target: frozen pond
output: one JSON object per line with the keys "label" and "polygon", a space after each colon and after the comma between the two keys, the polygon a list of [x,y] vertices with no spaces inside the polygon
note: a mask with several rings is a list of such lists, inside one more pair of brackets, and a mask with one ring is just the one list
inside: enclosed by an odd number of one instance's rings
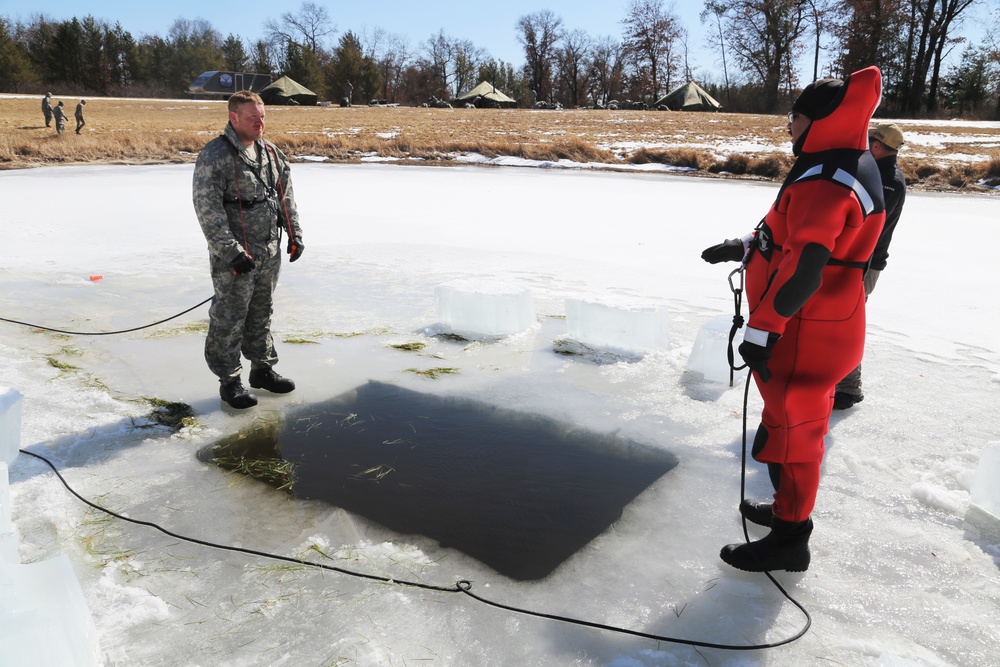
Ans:
{"label": "frozen pond", "polygon": [[[733,571],[717,558],[720,546],[743,539],[737,515],[743,392],[687,372],[688,355],[702,325],[733,310],[725,269],[701,262],[703,247],[750,231],[771,204],[776,185],[655,175],[575,173],[536,169],[297,165],[293,169],[306,246],[302,260],[284,267],[276,297],[275,329],[281,372],[298,383],[289,396],[263,396],[257,409],[239,415],[221,408],[216,382],[202,360],[206,306],[158,327],[117,336],[69,336],[0,322],[0,382],[25,394],[22,446],[51,458],[79,493],[113,510],[202,540],[320,562],[382,577],[445,586],[467,579],[475,592],[500,603],[669,637],[743,646],[779,641],[800,631],[804,618],[765,578]],[[886,667],[993,666],[1000,641],[1000,545],[967,521],[969,493],[983,447],[1000,440],[996,409],[1000,377],[998,315],[990,289],[999,202],[992,197],[910,194],[886,270],[870,303],[864,404],[832,418],[808,572],[778,578],[812,615],[813,626],[801,640],[779,649],[729,651],[686,646],[530,617],[477,603],[467,596],[388,584],[192,544],[91,511],[67,493],[44,465],[21,455],[10,468],[13,514],[25,563],[67,553],[83,586],[106,665],[437,665],[788,666],[834,664]],[[167,318],[211,296],[207,254],[190,202],[191,165],[148,167],[76,167],[0,173],[0,188],[11,195],[0,215],[0,317],[90,333],[129,328]],[[484,486],[480,499],[531,500],[503,470],[530,455],[493,441],[480,457],[446,461],[462,474],[422,471],[415,503],[398,487],[391,498],[372,493],[420,462],[420,446],[392,465],[377,448],[357,473],[387,465],[394,470],[336,507],[311,486],[303,499],[197,459],[198,451],[247,430],[341,402],[368,386],[380,408],[470,406],[539,419],[515,428],[552,437],[537,445],[539,482],[606,510],[571,547],[530,572],[509,570],[525,559],[492,563],[473,546],[473,532],[448,524],[417,529],[407,512],[441,518],[434,490],[463,478]],[[662,351],[622,360],[558,354],[554,342],[566,334],[566,300],[614,297],[666,309],[669,341]],[[450,281],[481,278],[523,284],[533,295],[538,326],[495,342],[455,343],[427,333],[436,323],[435,288]],[[626,472],[602,489],[599,475],[577,479],[557,462],[582,453],[602,455],[587,465],[609,468],[640,461],[645,477]],[[195,419],[177,432],[148,422],[152,398],[190,405]],[[545,528],[514,518],[528,507],[504,507],[498,520],[469,502],[472,520]],[[759,499],[768,493],[767,475],[751,466],[746,493]],[[582,441],[557,440],[557,424],[586,435]],[[345,485],[352,471],[317,468],[320,481],[336,474]],[[751,390],[749,424],[752,436],[761,402]],[[488,462],[479,479],[465,473],[475,461]],[[453,368],[435,379],[412,371]],[[483,421],[473,410],[460,424]]]}

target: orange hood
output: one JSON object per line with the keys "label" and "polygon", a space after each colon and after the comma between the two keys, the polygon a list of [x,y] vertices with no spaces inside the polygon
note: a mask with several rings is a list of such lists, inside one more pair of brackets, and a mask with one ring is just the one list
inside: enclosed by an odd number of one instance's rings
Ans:
{"label": "orange hood", "polygon": [[868,150],[867,138],[870,120],[881,99],[881,73],[877,67],[871,66],[846,76],[842,87],[821,116],[815,119],[792,148],[796,156],[802,153],[814,153],[834,149],[847,149]]}

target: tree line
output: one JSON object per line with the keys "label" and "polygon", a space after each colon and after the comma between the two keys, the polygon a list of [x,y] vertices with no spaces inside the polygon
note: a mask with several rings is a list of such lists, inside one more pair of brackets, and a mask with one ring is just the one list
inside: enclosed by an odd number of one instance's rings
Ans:
{"label": "tree line", "polygon": [[[59,21],[38,15],[23,23],[0,15],[0,92],[38,92],[50,88],[78,95],[176,97],[203,71],[224,70],[288,75],[327,100],[338,100],[350,81],[355,102],[382,101],[407,105],[454,98],[486,79],[518,101],[519,105],[606,106],[615,101],[648,107],[679,84],[695,79],[730,111],[774,113],[783,111],[800,88],[816,77],[839,76],[875,63],[882,69],[885,87],[882,108],[884,114],[912,117],[946,113],[980,117],[1000,117],[1000,53],[991,43],[968,44],[959,32],[968,9],[977,0],[704,0],[700,19],[709,29],[710,45],[718,60],[710,65],[691,63],[689,32],[664,0],[630,0],[620,24],[620,34],[595,36],[566,26],[558,15],[546,9],[521,16],[512,28],[525,60],[517,65],[496,59],[472,41],[447,35],[443,29],[413,48],[405,37],[376,28],[337,34],[328,9],[310,1],[263,24],[263,36],[253,41],[232,33],[224,36],[204,19],[176,19],[165,35],[132,35],[124,26],[90,16]],[[810,59],[814,68],[803,80],[795,65]],[[962,49],[956,64],[945,65],[956,49]]]}

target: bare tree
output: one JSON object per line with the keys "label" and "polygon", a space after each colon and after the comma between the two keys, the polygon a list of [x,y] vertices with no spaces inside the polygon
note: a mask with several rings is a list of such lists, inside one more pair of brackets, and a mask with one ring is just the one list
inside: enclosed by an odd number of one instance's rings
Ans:
{"label": "bare tree", "polygon": [[565,34],[561,45],[556,52],[556,59],[558,68],[556,77],[561,94],[561,101],[568,107],[580,106],[586,103],[589,73],[588,59],[590,55],[592,40],[586,32],[581,30],[575,30]]}
{"label": "bare tree", "polygon": [[913,84],[907,102],[906,111],[915,114],[919,112],[924,101],[928,112],[934,113],[937,109],[942,62],[954,46],[964,41],[963,37],[953,37],[953,30],[961,25],[962,15],[976,0],[910,0],[916,9],[919,29],[913,33],[917,38],[918,48],[914,51]]}
{"label": "bare tree", "polygon": [[249,58],[249,66],[251,71],[259,73],[270,74],[274,71],[276,59],[272,46],[266,40],[257,40],[253,45],[251,56]]}
{"label": "bare tree", "polygon": [[523,16],[517,21],[518,39],[524,48],[526,61],[525,72],[531,88],[538,100],[547,100],[551,97],[552,77],[556,43],[561,39],[563,31],[562,20],[549,10],[545,10]]}
{"label": "bare tree", "polygon": [[453,80],[452,64],[454,57],[454,42],[441,28],[437,34],[432,36],[420,46],[425,56],[421,64],[430,74],[431,80],[435,82],[433,94],[443,96],[446,100],[450,95],[450,85]]}
{"label": "bare tree", "polygon": [[295,42],[303,45],[314,53],[318,54],[323,50],[322,41],[336,32],[326,8],[311,2],[303,2],[298,13],[286,12],[281,15],[280,21],[269,19],[264,23],[265,35],[272,44],[279,44],[283,45],[289,42]]}
{"label": "bare tree", "polygon": [[715,25],[717,36],[713,36],[709,41],[712,47],[719,49],[723,71],[727,102],[727,106],[732,106],[730,83],[726,58],[726,43],[723,31],[723,19],[728,9],[728,5],[724,2],[719,2],[712,0],[705,0],[704,8],[700,15],[700,19],[702,23],[712,19]]}
{"label": "bare tree", "polygon": [[383,85],[381,93],[381,98],[395,102],[397,97],[397,93],[402,83],[402,75],[412,57],[406,39],[400,35],[387,32],[380,28],[362,29],[361,38],[364,49],[365,55],[373,59],[377,65],[383,79]]}
{"label": "bare tree", "polygon": [[829,4],[829,0],[803,0],[808,4],[810,9],[809,13],[812,23],[815,40],[814,55],[813,80],[819,79],[818,69],[821,46],[821,38],[828,15],[831,11],[833,6]]}
{"label": "bare tree", "polygon": [[835,5],[828,19],[828,29],[839,45],[839,54],[835,62],[835,70],[840,76],[874,64],[880,67],[883,77],[883,108],[888,107],[899,110],[900,100],[906,96],[909,86],[905,81],[908,77],[904,72],[906,60],[906,35],[910,32],[904,5],[908,4],[909,0],[845,0]]}
{"label": "bare tree", "polygon": [[676,71],[678,55],[677,45],[680,34],[679,22],[671,11],[664,8],[663,0],[632,0],[626,18],[622,20],[624,27],[623,40],[626,51],[634,63],[637,72],[648,72],[649,84],[648,92],[655,101],[660,95],[661,89],[670,87],[672,76]]}
{"label": "bare tree", "polygon": [[590,96],[596,105],[605,106],[612,100],[617,98],[621,94],[623,85],[625,53],[622,44],[610,36],[605,36],[595,42],[591,50],[591,63],[589,76],[590,86]]}
{"label": "bare tree", "polygon": [[800,0],[725,0],[717,4],[724,8],[725,36],[739,68],[761,84],[763,91],[763,112],[773,113],[777,110],[781,86],[784,82],[789,89],[795,85],[794,72],[788,65],[793,59],[800,47],[799,40],[805,28],[803,4]]}

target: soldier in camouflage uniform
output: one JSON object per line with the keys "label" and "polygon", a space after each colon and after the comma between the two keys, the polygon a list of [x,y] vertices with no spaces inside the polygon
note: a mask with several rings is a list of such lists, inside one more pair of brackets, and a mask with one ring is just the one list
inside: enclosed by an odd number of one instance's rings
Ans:
{"label": "soldier in camouflage uniform", "polygon": [[210,321],[204,354],[210,370],[220,378],[220,395],[232,408],[243,409],[256,405],[258,399],[241,384],[241,352],[251,363],[249,386],[277,393],[294,391],[294,382],[275,373],[272,367],[278,361],[270,331],[274,292],[281,265],[280,241],[283,233],[288,234],[287,250],[293,263],[300,257],[304,249],[287,158],[275,145],[263,139],[266,112],[261,98],[253,92],[241,91],[230,97],[229,104],[229,122],[223,134],[209,142],[198,155],[193,180],[193,204],[208,243],[215,296],[209,312]]}
{"label": "soldier in camouflage uniform", "polygon": [[61,135],[64,130],[68,119],[64,109],[64,104],[61,100],[53,109],[53,113],[56,125],[57,134]]}
{"label": "soldier in camouflage uniform", "polygon": [[53,116],[53,112],[51,102],[51,92],[47,92],[43,97],[41,103],[41,108],[44,118],[46,127],[51,127],[51,123]]}

